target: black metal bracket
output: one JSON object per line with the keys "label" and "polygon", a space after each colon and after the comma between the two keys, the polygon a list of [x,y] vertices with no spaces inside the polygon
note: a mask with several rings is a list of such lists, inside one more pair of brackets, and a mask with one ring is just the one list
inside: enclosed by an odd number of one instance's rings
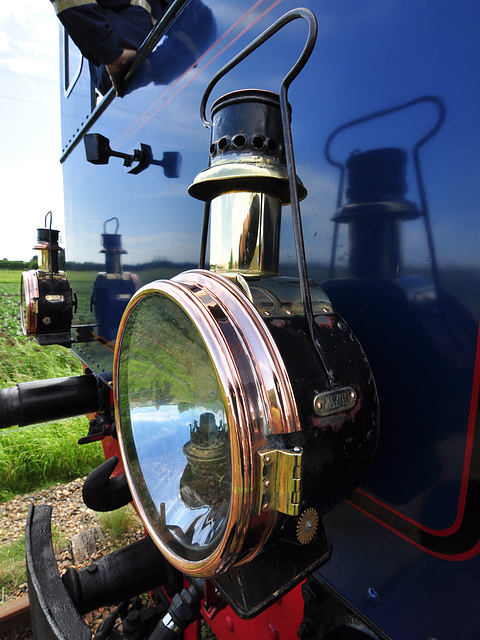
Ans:
{"label": "black metal bracket", "polygon": [[[330,559],[332,547],[327,538],[323,524],[320,520],[318,529],[314,540],[308,544],[302,545],[285,538],[278,538],[274,545],[264,550],[250,562],[232,567],[222,574],[215,577],[212,581],[215,587],[225,599],[236,615],[244,619],[250,619],[262,612]],[[281,571],[277,568],[281,563]],[[262,576],[261,582],[257,576]]]}
{"label": "black metal bracket", "polygon": [[89,421],[89,430],[87,436],[78,439],[78,444],[82,445],[102,440],[108,436],[116,437],[115,423],[112,419],[98,413],[97,417]]}
{"label": "black metal bracket", "polygon": [[151,146],[140,142],[139,148],[134,149],[132,153],[128,154],[111,149],[109,139],[98,133],[92,133],[84,135],[84,140],[86,156],[87,161],[96,165],[103,165],[108,164],[110,157],[117,157],[124,160],[124,168],[127,173],[135,175],[140,173],[151,165],[160,166],[164,168],[164,175],[168,178],[178,178],[180,173],[181,161],[181,156],[179,152],[164,152],[162,160],[157,160],[153,158]]}

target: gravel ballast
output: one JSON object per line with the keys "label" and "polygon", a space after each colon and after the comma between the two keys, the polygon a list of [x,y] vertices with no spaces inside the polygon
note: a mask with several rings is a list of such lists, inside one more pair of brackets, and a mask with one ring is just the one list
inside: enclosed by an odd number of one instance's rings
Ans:
{"label": "gravel ballast", "polygon": [[[111,540],[107,531],[103,530],[103,535],[98,535],[98,529],[101,525],[99,515],[84,504],[82,497],[83,477],[64,485],[58,484],[52,487],[16,497],[11,501],[0,504],[0,542],[2,546],[10,544],[24,536],[28,511],[32,501],[35,505],[46,504],[52,506],[52,528],[55,554],[60,574],[70,567],[81,568],[98,560],[112,551],[141,538],[144,530],[141,521],[135,517],[133,527],[125,534],[115,541]],[[92,529],[96,531],[94,547],[91,554],[80,563],[75,564],[72,552],[72,539],[81,533]],[[25,595],[28,586],[24,582],[12,594],[3,593],[3,603]]]}

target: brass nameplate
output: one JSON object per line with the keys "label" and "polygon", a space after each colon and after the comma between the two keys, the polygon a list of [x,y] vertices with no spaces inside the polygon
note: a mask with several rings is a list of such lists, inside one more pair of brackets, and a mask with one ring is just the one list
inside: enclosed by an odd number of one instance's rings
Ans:
{"label": "brass nameplate", "polygon": [[325,392],[318,394],[314,399],[314,410],[317,415],[322,417],[346,411],[354,407],[357,401],[357,394],[352,387],[345,387],[347,388],[338,389]]}

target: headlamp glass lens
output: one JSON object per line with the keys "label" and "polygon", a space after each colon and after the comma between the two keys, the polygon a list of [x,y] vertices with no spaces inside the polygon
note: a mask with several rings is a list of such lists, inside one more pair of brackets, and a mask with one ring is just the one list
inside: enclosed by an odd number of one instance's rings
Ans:
{"label": "headlamp glass lens", "polygon": [[135,492],[148,522],[163,543],[183,559],[195,561],[208,557],[216,547],[225,529],[230,507],[232,469],[227,421],[222,394],[213,364],[201,336],[190,318],[174,300],[158,291],[140,299],[131,311],[124,327],[118,365],[118,406],[126,468]]}

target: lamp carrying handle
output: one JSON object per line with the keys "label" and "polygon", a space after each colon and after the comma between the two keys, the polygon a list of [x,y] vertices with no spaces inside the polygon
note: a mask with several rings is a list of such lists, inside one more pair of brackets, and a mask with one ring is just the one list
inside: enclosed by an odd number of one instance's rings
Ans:
{"label": "lamp carrying handle", "polygon": [[206,127],[210,128],[214,125],[206,116],[206,108],[207,102],[215,85],[231,70],[287,24],[297,19],[303,19],[307,21],[308,25],[308,32],[306,42],[303,50],[295,63],[283,80],[281,86],[287,88],[304,67],[310,56],[315,44],[317,36],[317,22],[314,14],[309,9],[303,8],[297,8],[286,13],[275,22],[241,51],[217,72],[212,78],[205,89],[200,105],[200,116],[203,123]]}
{"label": "lamp carrying handle", "polygon": [[[297,19],[304,19],[308,25],[308,31],[306,40],[303,50],[290,70],[283,79],[280,86],[279,97],[285,148],[286,161],[290,195],[292,219],[300,286],[304,312],[308,325],[311,342],[323,365],[330,386],[335,387],[338,383],[338,376],[328,353],[317,338],[306,259],[298,192],[292,136],[290,125],[287,94],[289,86],[305,66],[315,46],[318,30],[316,17],[311,11],[305,8],[297,8],[285,14],[276,21],[215,74],[205,89],[200,106],[200,116],[203,123],[207,128],[212,128],[214,123],[206,118],[206,105],[213,89],[219,80],[271,37],[287,24]],[[202,240],[202,253],[206,244],[206,229],[209,212],[209,205],[207,202],[204,217],[204,230]],[[201,253],[200,266],[204,264]]]}

